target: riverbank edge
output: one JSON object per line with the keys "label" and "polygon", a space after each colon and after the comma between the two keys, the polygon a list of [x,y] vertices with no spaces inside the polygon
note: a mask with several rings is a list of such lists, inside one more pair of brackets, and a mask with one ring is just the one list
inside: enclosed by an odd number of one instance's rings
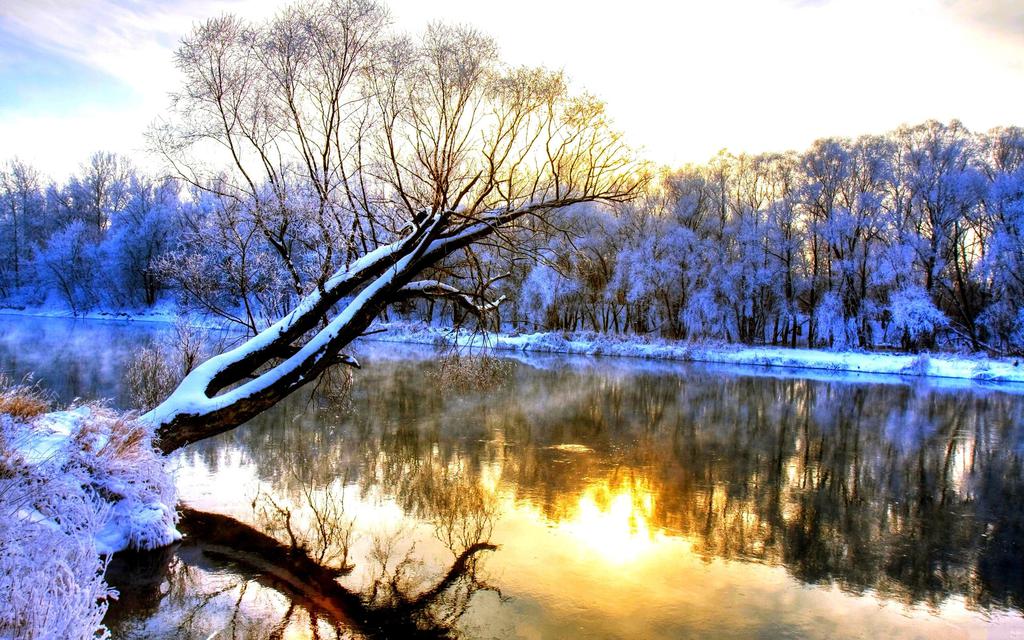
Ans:
{"label": "riverbank edge", "polygon": [[[370,330],[375,333],[362,339],[386,342],[458,346],[508,351],[706,363],[775,368],[815,370],[968,380],[979,383],[1024,384],[1024,365],[1021,358],[998,359],[974,354],[923,353],[915,354],[796,348],[764,346],[756,347],[723,343],[677,341],[633,335],[622,336],[591,333],[540,332],[525,334],[483,334],[418,323],[374,323]],[[0,308],[0,315],[131,322],[174,323],[180,316],[171,305],[163,305],[150,310],[133,312],[100,310],[76,316],[66,310]],[[211,328],[224,326],[217,318],[199,318],[195,321]]]}
{"label": "riverbank edge", "polygon": [[0,499],[0,537],[6,545],[0,560],[0,576],[7,592],[0,596],[0,637],[109,638],[103,621],[110,599],[119,596],[106,581],[106,569],[113,554],[130,549],[149,550],[167,546],[182,538],[177,528],[177,490],[165,458],[153,447],[151,431],[130,413],[125,414],[98,403],[76,404],[57,410],[39,389],[0,380],[0,466],[4,472]]}

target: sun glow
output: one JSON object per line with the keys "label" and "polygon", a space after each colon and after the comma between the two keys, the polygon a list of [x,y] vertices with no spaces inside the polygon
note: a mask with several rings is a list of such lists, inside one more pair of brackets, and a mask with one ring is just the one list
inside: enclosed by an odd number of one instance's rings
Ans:
{"label": "sun glow", "polygon": [[650,484],[646,479],[640,478],[619,485],[608,480],[600,481],[588,487],[579,498],[574,508],[570,509],[571,516],[557,524],[556,529],[570,536],[584,548],[597,554],[607,562],[619,565],[635,561],[655,550],[662,532],[651,524],[655,502]]}

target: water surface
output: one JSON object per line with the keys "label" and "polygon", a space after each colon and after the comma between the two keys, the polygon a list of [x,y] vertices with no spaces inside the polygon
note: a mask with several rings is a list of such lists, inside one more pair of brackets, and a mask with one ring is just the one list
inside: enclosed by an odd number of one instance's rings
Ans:
{"label": "water surface", "polygon": [[[607,359],[536,357],[509,361],[507,378],[493,389],[468,389],[441,372],[433,348],[366,341],[355,350],[365,366],[349,381],[336,382],[333,398],[302,393],[246,426],[185,449],[173,457],[182,500],[192,507],[233,516],[287,543],[293,537],[324,564],[347,569],[339,582],[374,610],[409,616],[426,635],[475,638],[886,637],[926,638],[1017,637],[1024,632],[1024,389],[944,387],[900,378],[806,378],[801,373]],[[109,577],[123,593],[107,619],[115,637],[363,637],[376,631],[357,620],[338,620],[269,576],[200,546],[185,544],[156,555],[119,559]],[[105,397],[121,407],[130,402],[119,376],[132,349],[157,338],[166,328],[106,322],[0,318],[0,370],[18,378],[31,370],[63,399]],[[498,546],[456,560],[480,542]]]}

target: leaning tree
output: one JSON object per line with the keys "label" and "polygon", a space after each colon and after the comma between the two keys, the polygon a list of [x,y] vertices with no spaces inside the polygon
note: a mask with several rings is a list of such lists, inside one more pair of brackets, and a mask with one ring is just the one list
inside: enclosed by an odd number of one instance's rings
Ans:
{"label": "leaning tree", "polygon": [[[234,238],[258,238],[270,251],[290,288],[289,311],[264,329],[251,323],[252,337],[238,346],[213,357],[191,371],[167,399],[141,418],[154,427],[164,452],[231,429],[262,412],[336,365],[359,365],[342,351],[389,305],[412,298],[444,298],[478,314],[494,307],[483,286],[465,287],[476,246],[515,251],[529,235],[545,228],[555,211],[583,202],[627,200],[643,187],[644,173],[618,134],[611,129],[602,104],[591,97],[571,95],[561,74],[533,68],[514,68],[500,63],[493,41],[470,28],[434,24],[418,39],[389,35],[387,11],[371,0],[329,0],[292,6],[264,24],[251,24],[228,15],[197,26],[175,54],[185,85],[173,97],[169,117],[151,132],[153,145],[181,179],[222,206]],[[214,275],[209,264],[192,271],[194,278]]]}

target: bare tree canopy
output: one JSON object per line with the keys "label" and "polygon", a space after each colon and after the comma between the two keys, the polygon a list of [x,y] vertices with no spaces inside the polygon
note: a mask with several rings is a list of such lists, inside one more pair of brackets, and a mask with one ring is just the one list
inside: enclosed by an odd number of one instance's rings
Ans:
{"label": "bare tree canopy", "polygon": [[205,22],[183,41],[175,57],[186,84],[173,98],[170,118],[152,131],[152,142],[181,178],[222,203],[237,238],[260,236],[273,247],[295,294],[282,304],[283,317],[261,330],[251,312],[245,322],[256,335],[245,343],[198,366],[164,402],[143,417],[156,427],[165,452],[237,426],[316,378],[334,364],[358,364],[340,353],[390,304],[413,297],[446,297],[480,313],[494,306],[480,290],[464,291],[459,282],[475,244],[485,241],[513,249],[522,236],[545,226],[551,211],[587,201],[621,202],[638,195],[645,181],[644,170],[609,123],[602,104],[591,96],[572,96],[561,73],[502,65],[493,40],[468,27],[433,24],[417,39],[387,34],[387,10],[368,0],[295,4],[267,23],[252,25],[230,15]]}

